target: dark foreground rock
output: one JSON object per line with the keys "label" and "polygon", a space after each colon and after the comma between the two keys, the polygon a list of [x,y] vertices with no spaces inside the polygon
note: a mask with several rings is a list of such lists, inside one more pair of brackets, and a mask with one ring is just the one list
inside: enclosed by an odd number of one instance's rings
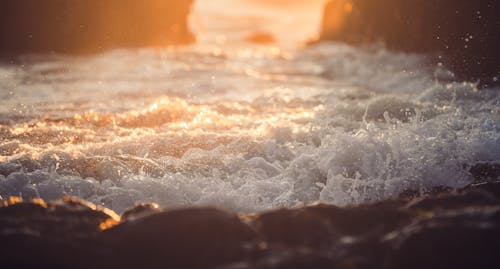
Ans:
{"label": "dark foreground rock", "polygon": [[394,0],[330,0],[325,9],[321,36],[321,40],[333,40],[345,42],[352,44],[363,44],[377,42],[383,42],[389,49],[408,52],[425,53],[433,56],[436,62],[442,62],[456,73],[462,79],[482,79],[486,81],[500,79],[500,37],[498,33],[500,29],[500,3],[495,0],[412,0],[408,1]]}
{"label": "dark foreground rock", "polygon": [[113,48],[132,47],[162,46],[193,42],[193,36],[189,30],[187,20],[193,0],[147,0],[143,1],[129,0],[108,0],[104,1],[94,0],[1,0],[0,5],[0,53],[7,56],[23,53],[45,53],[49,52],[68,53],[94,53]]}
{"label": "dark foreground rock", "polygon": [[0,236],[2,244],[0,244],[0,263],[3,268],[68,268],[74,264],[87,264],[89,258],[107,250],[96,243],[102,235],[101,230],[119,223],[119,216],[106,209],[97,208],[93,205],[77,199],[67,198],[63,200],[47,204],[40,200],[29,203],[23,203],[16,199],[6,202],[4,207],[0,207]]}
{"label": "dark foreground rock", "polygon": [[250,268],[376,268],[384,269],[413,268],[495,268],[500,262],[500,256],[496,254],[500,248],[500,183],[485,182],[472,185],[465,189],[408,200],[404,199],[344,208],[324,205],[318,205],[297,209],[285,209],[254,215],[237,215],[216,209],[206,208],[161,211],[154,205],[142,204],[124,214],[121,219],[112,212],[85,202],[71,198],[46,204],[42,201],[24,202],[14,199],[7,201],[0,209],[0,264],[6,268]]}

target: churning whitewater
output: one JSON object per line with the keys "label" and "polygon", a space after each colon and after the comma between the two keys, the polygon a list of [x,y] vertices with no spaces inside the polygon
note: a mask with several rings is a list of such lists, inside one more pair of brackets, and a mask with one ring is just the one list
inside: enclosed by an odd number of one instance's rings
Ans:
{"label": "churning whitewater", "polygon": [[[292,21],[286,10],[263,1],[249,3],[247,8],[237,8],[242,2],[222,0],[197,2],[197,14],[204,24],[197,32],[198,44],[186,48],[117,50],[94,56],[27,55],[13,63],[0,63],[0,196],[4,199],[12,195],[27,198],[56,199],[67,195],[76,196],[121,212],[139,202],[155,202],[168,209],[173,208],[212,205],[240,212],[255,212],[284,207],[296,207],[318,202],[339,205],[347,205],[393,198],[405,192],[425,192],[437,187],[459,188],[475,181],[477,166],[496,167],[500,164],[500,92],[498,88],[479,89],[475,83],[456,82],[444,66],[430,66],[422,56],[392,53],[380,47],[357,48],[337,43],[326,43],[300,48],[293,46],[296,36],[306,37],[312,33],[305,22],[318,20],[321,4],[297,5]],[[269,29],[280,34],[280,45],[257,45],[241,41],[259,29]],[[292,26],[295,33],[287,35]]]}
{"label": "churning whitewater", "polygon": [[256,212],[275,208],[300,206],[316,202],[340,205],[347,205],[398,197],[403,191],[428,191],[435,187],[462,187],[475,180],[471,169],[478,164],[498,164],[500,160],[500,89],[478,89],[475,83],[456,83],[443,67],[428,67],[420,56],[392,53],[380,48],[356,48],[332,42],[294,50],[281,50],[276,47],[248,46],[244,49],[197,46],[178,50],[119,50],[91,57],[25,56],[22,65],[3,64],[0,68],[0,195],[4,198],[13,195],[29,198],[38,197],[49,200],[67,195],[80,197],[120,212],[140,201],[156,202],[165,208],[212,205],[240,212]]}

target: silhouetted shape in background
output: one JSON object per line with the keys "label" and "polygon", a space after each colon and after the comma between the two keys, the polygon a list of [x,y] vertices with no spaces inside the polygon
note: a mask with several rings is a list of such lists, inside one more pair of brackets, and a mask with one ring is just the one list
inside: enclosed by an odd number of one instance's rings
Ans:
{"label": "silhouetted shape in background", "polygon": [[494,0],[398,0],[330,0],[325,9],[321,36],[321,40],[333,40],[345,42],[351,44],[362,44],[374,42],[384,42],[388,49],[408,52],[425,53],[435,56],[436,61],[442,62],[453,71],[459,77],[465,79],[473,79],[494,80],[495,75],[500,81],[500,15],[499,2]]}
{"label": "silhouetted shape in background", "polygon": [[88,0],[0,0],[0,54],[7,55],[14,55],[24,53],[45,53],[49,52],[68,53],[94,53],[113,48],[126,47],[137,47],[162,46],[187,43],[194,41],[193,34],[189,31],[187,20],[192,4],[192,0]]}

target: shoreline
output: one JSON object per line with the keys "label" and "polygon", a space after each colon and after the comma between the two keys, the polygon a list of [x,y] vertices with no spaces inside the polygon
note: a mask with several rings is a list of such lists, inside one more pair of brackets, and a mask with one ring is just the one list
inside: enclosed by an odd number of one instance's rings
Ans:
{"label": "shoreline", "polygon": [[473,184],[464,189],[455,191],[440,191],[417,198],[403,198],[358,206],[340,207],[319,204],[301,208],[276,210],[257,214],[238,215],[227,211],[211,208],[193,208],[162,211],[155,204],[142,204],[126,212],[120,217],[111,211],[76,198],[67,198],[47,203],[39,199],[31,202],[23,202],[18,198],[9,198],[0,209],[0,238],[2,242],[0,263],[8,268],[107,268],[111,266],[124,268],[270,268],[491,268],[500,261],[494,250],[499,248],[500,222],[500,181]]}

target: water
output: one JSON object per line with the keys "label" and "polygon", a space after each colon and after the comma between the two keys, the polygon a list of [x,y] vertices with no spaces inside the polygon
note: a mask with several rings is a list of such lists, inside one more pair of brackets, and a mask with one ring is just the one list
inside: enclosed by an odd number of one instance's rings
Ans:
{"label": "water", "polygon": [[[16,64],[3,63],[0,68],[0,175],[0,195],[5,198],[10,195],[54,199],[67,195],[77,196],[120,212],[140,201],[158,202],[164,208],[213,205],[240,212],[254,212],[283,207],[295,207],[317,202],[344,205],[394,198],[406,190],[425,191],[439,186],[462,187],[475,180],[469,169],[476,163],[500,163],[500,92],[498,88],[478,89],[475,84],[452,81],[444,67],[428,67],[421,56],[389,52],[380,47],[356,48],[334,43],[298,48],[295,35],[279,35],[280,24],[274,24],[258,30],[272,32],[279,40],[277,44],[264,46],[247,43],[243,39],[256,28],[245,21],[235,24],[206,1],[197,5],[199,41],[197,45],[175,49],[117,50],[90,57],[74,57],[51,55],[25,56]],[[267,8],[266,13],[250,12],[259,23],[276,15]],[[316,28],[296,29],[305,36]],[[260,1],[252,7],[259,10]]]}

